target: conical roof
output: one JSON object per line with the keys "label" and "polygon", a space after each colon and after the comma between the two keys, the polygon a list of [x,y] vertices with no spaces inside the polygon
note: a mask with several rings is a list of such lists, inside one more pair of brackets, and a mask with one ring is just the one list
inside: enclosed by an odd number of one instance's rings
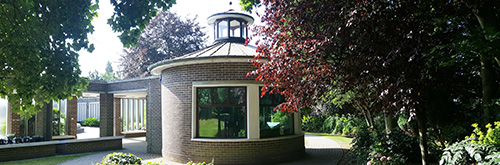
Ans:
{"label": "conical roof", "polygon": [[256,46],[244,45],[243,43],[231,42],[217,42],[217,43],[200,50],[178,57],[171,59],[161,61],[156,63],[152,65],[148,68],[153,75],[160,75],[162,70],[172,67],[184,65],[205,63],[224,62],[249,62],[249,58],[251,60],[256,52]]}

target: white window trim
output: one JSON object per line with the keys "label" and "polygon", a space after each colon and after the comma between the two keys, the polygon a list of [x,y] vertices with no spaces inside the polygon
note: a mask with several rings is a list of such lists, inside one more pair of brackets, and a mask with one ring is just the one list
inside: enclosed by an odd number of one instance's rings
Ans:
{"label": "white window trim", "polygon": [[[263,84],[255,81],[250,81],[200,81],[192,82],[192,125],[191,141],[195,141],[218,142],[229,142],[252,141],[268,141],[273,140],[293,138],[299,135],[303,135],[300,124],[300,117],[298,113],[294,113],[294,130],[294,134],[291,135],[260,139],[259,114],[259,97],[260,99],[259,87],[263,86]],[[247,124],[246,122],[247,132],[247,138],[222,139],[204,138],[200,138],[196,137],[197,131],[196,133],[197,120],[196,89],[200,87],[232,87],[237,86],[246,87],[247,101],[246,110]],[[251,123],[259,123],[257,124],[249,124]]]}

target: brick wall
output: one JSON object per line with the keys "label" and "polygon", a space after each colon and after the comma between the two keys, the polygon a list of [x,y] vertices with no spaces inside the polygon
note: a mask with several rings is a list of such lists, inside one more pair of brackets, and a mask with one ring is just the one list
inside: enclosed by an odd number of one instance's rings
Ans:
{"label": "brick wall", "polygon": [[51,141],[28,143],[18,144],[0,145],[0,162],[5,161],[19,160],[35,158],[58,155],[64,154],[68,154],[90,152],[94,152],[108,150],[117,150],[122,149],[122,137],[103,137],[105,138],[85,139],[77,139],[58,141]]}
{"label": "brick wall", "polygon": [[114,117],[115,115],[114,124],[114,135],[112,136],[120,136],[121,134],[122,129],[121,120],[121,99],[119,98],[114,98]]}
{"label": "brick wall", "polygon": [[77,107],[78,99],[77,97],[73,97],[73,99],[69,100],[68,98],[67,103],[67,111],[68,109],[67,115],[68,129],[68,135],[74,135],[76,138],[77,134]]}
{"label": "brick wall", "polygon": [[113,124],[114,114],[114,110],[113,105],[114,107],[114,101],[113,94],[100,94],[100,137],[113,136],[113,131],[114,127]]}
{"label": "brick wall", "polygon": [[282,161],[300,157],[304,152],[303,135],[290,140],[262,141],[226,142],[199,142],[191,140],[192,100],[192,81],[217,81],[254,80],[254,77],[247,77],[246,74],[256,68],[249,63],[238,63],[220,63],[198,64],[180,66],[166,69],[162,71],[161,81],[162,111],[162,122],[163,144],[162,152],[163,156],[174,161],[185,162],[189,160],[198,161],[206,161],[210,162],[213,158],[217,164],[250,164],[266,162],[266,163]]}
{"label": "brick wall", "polygon": [[20,115],[19,115],[16,113],[12,112],[12,106],[9,102],[8,104],[8,112],[9,116],[7,120],[9,121],[6,121],[10,124],[7,124],[7,133],[10,134],[15,134],[15,136],[21,136],[20,133]]}
{"label": "brick wall", "polygon": [[[56,146],[54,142],[53,144],[47,145],[41,145],[35,146],[27,145],[27,147],[22,147],[4,148],[0,148],[0,162],[5,161],[19,160],[35,158],[41,157],[52,156],[56,155]],[[25,145],[23,144],[16,144],[19,145]],[[10,144],[13,145],[17,145],[15,144]]]}
{"label": "brick wall", "polygon": [[122,139],[121,137],[117,137],[117,138],[88,140],[84,139],[80,140],[70,140],[63,144],[58,144],[56,147],[56,153],[59,154],[70,154],[77,153],[92,152],[110,150],[117,150],[122,149]]}
{"label": "brick wall", "polygon": [[147,152],[150,153],[161,154],[162,142],[162,116],[161,105],[162,107],[161,100],[161,88],[159,79],[153,79],[149,81],[149,87],[147,95],[146,115],[147,127],[146,138],[147,136]]}

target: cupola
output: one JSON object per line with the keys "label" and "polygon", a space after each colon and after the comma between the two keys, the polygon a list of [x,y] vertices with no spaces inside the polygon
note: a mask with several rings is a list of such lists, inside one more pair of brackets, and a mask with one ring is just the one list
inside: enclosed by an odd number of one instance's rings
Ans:
{"label": "cupola", "polygon": [[251,16],[243,13],[237,12],[231,9],[225,12],[215,14],[208,17],[207,21],[210,26],[213,27],[214,37],[215,43],[220,42],[235,42],[244,43],[246,38],[248,37],[248,26],[252,24],[254,20]]}

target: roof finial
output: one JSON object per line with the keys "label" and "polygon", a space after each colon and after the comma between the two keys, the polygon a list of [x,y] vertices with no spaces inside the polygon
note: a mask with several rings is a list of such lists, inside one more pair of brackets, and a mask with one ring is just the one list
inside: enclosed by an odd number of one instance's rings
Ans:
{"label": "roof finial", "polygon": [[230,1],[229,4],[229,11],[233,11],[234,9],[232,7],[232,1]]}

